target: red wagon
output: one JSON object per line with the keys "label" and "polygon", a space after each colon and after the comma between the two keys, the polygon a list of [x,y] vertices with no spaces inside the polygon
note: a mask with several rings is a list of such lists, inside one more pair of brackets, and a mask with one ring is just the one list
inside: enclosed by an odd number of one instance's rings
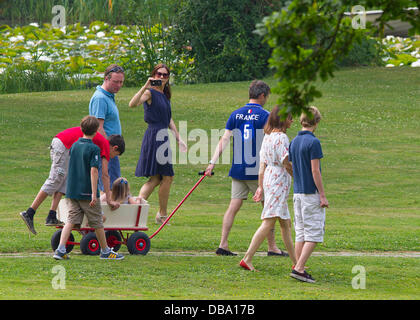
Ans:
{"label": "red wagon", "polygon": [[[135,254],[146,255],[150,249],[150,238],[143,231],[148,231],[147,222],[149,207],[148,201],[142,200],[142,204],[123,204],[116,210],[111,210],[107,204],[102,204],[102,209],[105,217],[104,228],[108,246],[116,252],[120,249],[121,245],[126,245],[130,254]],[[89,255],[98,255],[100,252],[100,246],[93,228],[90,228],[85,217],[79,229],[73,229],[82,235],[80,242],[76,242],[72,231],[66,246],[67,252],[71,252],[75,245],[79,245],[82,253]],[[61,199],[57,212],[57,218],[65,223],[67,220],[67,214],[66,201]],[[59,245],[62,227],[57,227],[58,229],[51,238],[51,248],[55,251]]]}

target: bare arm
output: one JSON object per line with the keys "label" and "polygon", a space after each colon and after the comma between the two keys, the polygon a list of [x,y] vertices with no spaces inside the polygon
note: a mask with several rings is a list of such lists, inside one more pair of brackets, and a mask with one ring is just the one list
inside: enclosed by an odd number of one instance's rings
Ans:
{"label": "bare arm", "polygon": [[145,102],[148,101],[149,104],[151,104],[151,100],[152,98],[151,93],[148,89],[152,86],[150,86],[150,79],[152,79],[153,78],[149,78],[145,85],[136,93],[130,101],[129,103],[129,107],[132,108],[136,107]]}
{"label": "bare arm", "polygon": [[261,161],[260,160],[258,179],[258,187],[253,197],[253,200],[257,202],[261,201],[262,200],[263,190],[264,172],[265,173],[266,166],[265,162]]}
{"label": "bare arm", "polygon": [[113,201],[111,200],[111,196],[110,179],[108,171],[108,160],[104,157],[102,157],[102,173],[101,178],[102,176],[102,182],[104,186],[105,199],[107,203],[111,208],[111,210],[115,210],[116,209],[120,206],[119,202]]}
{"label": "bare arm", "polygon": [[220,140],[211,160],[211,163],[213,164],[209,164],[205,171],[206,175],[211,177],[211,173],[214,168],[216,162],[228,144],[230,140],[231,134],[232,136],[232,131],[226,129],[224,134]]}
{"label": "bare arm", "polygon": [[320,199],[321,201],[320,206],[323,207],[328,207],[329,205],[327,198],[326,198],[322,180],[322,177],[320,169],[320,159],[315,159],[311,160],[311,165],[312,175],[316,186],[320,195]]}
{"label": "bare arm", "polygon": [[187,151],[187,146],[183,140],[181,138],[174,122],[172,118],[171,119],[169,124],[169,128],[172,132],[176,140],[177,141],[180,148],[180,151],[185,152]]}
{"label": "bare arm", "polygon": [[98,168],[92,166],[90,174],[91,176],[91,185],[92,193],[91,198],[90,207],[94,207],[96,204],[97,200],[97,196],[98,178]]}
{"label": "bare arm", "polygon": [[290,163],[289,159],[287,155],[283,161],[283,165],[287,171],[290,175],[292,178],[293,176],[293,170],[291,162]]}
{"label": "bare arm", "polygon": [[104,130],[104,119],[102,119],[98,118],[99,124],[98,132],[102,135],[107,139],[107,136]]}

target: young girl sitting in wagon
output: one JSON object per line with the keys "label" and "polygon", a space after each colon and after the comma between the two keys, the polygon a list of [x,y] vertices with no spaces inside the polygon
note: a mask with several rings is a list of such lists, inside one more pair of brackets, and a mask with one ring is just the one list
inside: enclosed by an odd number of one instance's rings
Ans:
{"label": "young girl sitting in wagon", "polygon": [[[141,198],[139,197],[132,197],[130,193],[130,190],[128,181],[124,177],[120,177],[113,182],[111,193],[111,197],[112,201],[116,201],[120,203],[121,204],[141,204]],[[106,199],[106,195],[102,193],[101,197],[101,201],[105,201]]]}

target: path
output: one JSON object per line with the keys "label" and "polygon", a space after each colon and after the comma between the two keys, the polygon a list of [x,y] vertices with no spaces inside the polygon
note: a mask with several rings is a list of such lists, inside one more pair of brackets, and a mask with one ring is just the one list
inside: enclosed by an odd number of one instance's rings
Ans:
{"label": "path", "polygon": [[[312,256],[345,257],[365,257],[408,258],[420,258],[420,251],[405,251],[397,252],[393,251],[389,252],[361,252],[353,251],[331,252],[320,252],[314,252]],[[203,257],[214,257],[216,256],[214,252],[195,251],[150,251],[147,255],[158,256],[169,256],[192,257],[196,256]],[[0,258],[22,258],[35,257],[50,256],[53,254],[51,250],[47,252],[37,252],[31,253],[27,252],[21,253],[0,253]],[[255,256],[266,256],[266,252],[257,252]],[[238,257],[242,256],[246,253],[242,252],[238,252]],[[81,254],[77,250],[71,254]]]}

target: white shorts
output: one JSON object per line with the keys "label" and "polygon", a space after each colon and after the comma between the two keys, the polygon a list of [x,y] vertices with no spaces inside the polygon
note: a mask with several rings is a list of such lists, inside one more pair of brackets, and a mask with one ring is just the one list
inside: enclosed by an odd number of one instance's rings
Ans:
{"label": "white shorts", "polygon": [[318,192],[314,194],[294,194],[293,200],[294,204],[294,224],[295,228],[296,242],[323,242],[323,238],[325,231],[325,208],[320,207],[320,197]]}
{"label": "white shorts", "polygon": [[41,190],[45,192],[49,195],[51,195],[56,192],[66,193],[66,180],[69,162],[69,151],[64,145],[59,138],[53,138],[50,148],[51,166],[50,172],[49,176],[41,188]]}

